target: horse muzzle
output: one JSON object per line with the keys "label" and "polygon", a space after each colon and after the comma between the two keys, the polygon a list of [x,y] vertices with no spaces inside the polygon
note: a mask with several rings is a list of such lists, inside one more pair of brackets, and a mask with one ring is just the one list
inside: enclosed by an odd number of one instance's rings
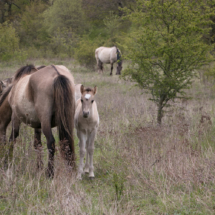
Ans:
{"label": "horse muzzle", "polygon": [[83,112],[83,116],[84,118],[88,118],[89,114],[89,110],[88,112]]}

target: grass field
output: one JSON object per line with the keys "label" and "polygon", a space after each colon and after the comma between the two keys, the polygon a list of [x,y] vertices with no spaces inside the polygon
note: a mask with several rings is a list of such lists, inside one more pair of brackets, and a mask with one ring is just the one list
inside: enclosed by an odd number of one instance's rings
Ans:
{"label": "grass field", "polygon": [[[149,99],[149,95],[129,82],[125,82],[115,75],[109,76],[109,65],[104,74],[99,74],[92,70],[76,65],[69,61],[56,60],[32,60],[28,62],[37,65],[62,64],[68,67],[74,76],[75,82],[91,87],[97,84],[98,90],[96,99],[100,116],[100,124],[95,144],[94,164],[95,170],[95,180],[89,180],[86,174],[81,181],[77,181],[74,174],[69,174],[57,151],[55,165],[55,176],[53,180],[45,178],[45,169],[37,172],[36,165],[36,153],[33,147],[33,130],[22,123],[20,135],[15,146],[12,167],[8,170],[0,169],[0,214],[47,214],[108,215],[123,214],[127,215],[152,214],[178,215],[193,214],[215,214],[215,124],[214,120],[215,98],[215,90],[212,84],[207,82],[204,84],[197,79],[187,93],[192,96],[192,100],[178,100],[167,109],[163,118],[162,126],[156,126],[156,106]],[[9,77],[22,65],[0,64],[0,80]],[[43,159],[45,168],[47,164],[47,154],[46,141],[43,134]],[[77,136],[76,140],[76,150],[77,158],[79,153]],[[55,127],[53,130],[57,141],[57,133]],[[8,136],[10,131],[9,125]]]}

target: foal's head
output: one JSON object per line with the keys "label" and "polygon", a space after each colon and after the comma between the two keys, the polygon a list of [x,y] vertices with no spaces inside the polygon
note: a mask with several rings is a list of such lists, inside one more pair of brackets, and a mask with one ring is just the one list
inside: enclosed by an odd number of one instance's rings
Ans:
{"label": "foal's head", "polygon": [[94,101],[94,97],[97,91],[97,87],[96,86],[92,89],[93,88],[84,88],[83,84],[82,86],[81,84],[80,90],[82,95],[81,98],[82,108],[83,116],[84,118],[88,118],[89,116],[92,112],[92,108]]}

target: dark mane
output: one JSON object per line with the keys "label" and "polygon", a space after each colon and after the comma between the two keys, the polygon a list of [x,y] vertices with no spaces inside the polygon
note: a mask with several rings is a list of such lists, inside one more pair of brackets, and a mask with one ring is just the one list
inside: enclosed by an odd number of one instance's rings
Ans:
{"label": "dark mane", "polygon": [[36,70],[37,72],[37,68],[33,65],[26,65],[28,66],[24,66],[19,69],[16,73],[14,79],[14,81],[16,81],[20,79],[20,78],[24,76],[35,72]]}
{"label": "dark mane", "polygon": [[10,86],[7,88],[6,89],[3,93],[0,99],[0,107],[2,105],[4,101],[7,97],[11,90],[13,86],[12,84],[11,86]]}
{"label": "dark mane", "polygon": [[19,70],[18,69],[14,77],[14,80],[11,78],[6,79],[9,83],[13,82],[11,86],[7,87],[4,91],[0,99],[0,106],[2,105],[4,101],[7,97],[11,90],[14,84],[14,81],[18,81],[20,78],[26,75],[36,72],[38,69],[33,65],[22,66]]}
{"label": "dark mane", "polygon": [[45,67],[47,67],[43,65],[38,67],[37,66],[37,70],[39,70]]}

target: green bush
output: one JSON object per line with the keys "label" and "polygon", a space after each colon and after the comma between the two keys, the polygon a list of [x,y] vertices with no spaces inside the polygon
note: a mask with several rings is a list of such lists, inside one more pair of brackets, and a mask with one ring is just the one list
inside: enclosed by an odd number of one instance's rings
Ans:
{"label": "green bush", "polygon": [[96,42],[92,41],[91,41],[86,37],[84,37],[79,41],[78,46],[75,50],[74,58],[82,65],[92,67],[96,65],[95,53],[95,49],[99,47],[98,46]]}
{"label": "green bush", "polygon": [[15,54],[19,49],[19,40],[18,36],[17,36],[14,28],[10,25],[6,23],[2,24],[0,24],[0,60],[3,61],[8,61],[14,58]]}
{"label": "green bush", "polygon": [[53,34],[51,38],[50,44],[49,46],[50,48],[56,56],[61,57],[59,56],[71,57],[74,55],[74,51],[75,47],[77,47],[78,38],[76,34],[72,32],[72,29],[61,28],[63,29],[58,28]]}

